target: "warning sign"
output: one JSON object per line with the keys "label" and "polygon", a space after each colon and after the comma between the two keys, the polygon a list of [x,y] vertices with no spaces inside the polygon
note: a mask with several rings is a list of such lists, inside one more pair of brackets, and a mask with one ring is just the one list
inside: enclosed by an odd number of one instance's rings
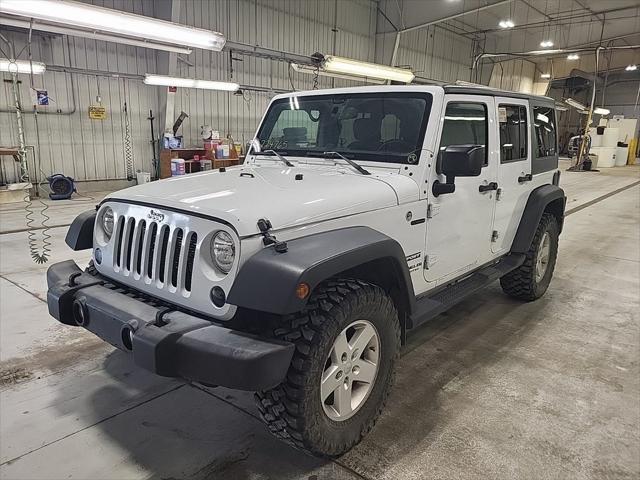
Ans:
{"label": "warning sign", "polygon": [[92,119],[102,120],[106,119],[106,108],[102,106],[89,106],[89,117]]}

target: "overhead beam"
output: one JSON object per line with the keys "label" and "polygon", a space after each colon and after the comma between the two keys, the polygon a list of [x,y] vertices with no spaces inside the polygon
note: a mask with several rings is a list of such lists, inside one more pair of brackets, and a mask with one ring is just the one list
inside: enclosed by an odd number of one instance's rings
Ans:
{"label": "overhead beam", "polygon": [[458,18],[464,16],[475,13],[501,5],[505,4],[510,3],[515,0],[500,0],[500,1],[493,3],[474,8],[451,15],[413,26],[404,28],[399,30],[399,32],[403,33],[420,29],[433,25]]}

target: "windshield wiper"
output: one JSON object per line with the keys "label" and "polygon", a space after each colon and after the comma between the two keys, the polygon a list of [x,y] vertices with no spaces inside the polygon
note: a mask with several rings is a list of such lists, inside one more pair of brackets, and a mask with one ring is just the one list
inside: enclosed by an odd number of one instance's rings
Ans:
{"label": "windshield wiper", "polygon": [[289,167],[293,167],[294,165],[290,162],[283,156],[277,152],[273,150],[265,150],[261,152],[254,152],[253,155],[257,155],[270,156],[271,154],[275,155],[275,156]]}
{"label": "windshield wiper", "polygon": [[339,153],[339,152],[334,151],[323,152],[322,155],[326,157],[330,156],[336,158],[334,157],[339,157],[347,162],[355,169],[359,172],[364,175],[370,175],[370,172],[366,170],[366,169],[359,165],[354,161]]}

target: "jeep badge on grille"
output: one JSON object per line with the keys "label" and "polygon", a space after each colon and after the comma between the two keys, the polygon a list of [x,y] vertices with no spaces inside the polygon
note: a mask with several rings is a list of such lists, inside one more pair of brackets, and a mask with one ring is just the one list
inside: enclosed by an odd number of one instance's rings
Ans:
{"label": "jeep badge on grille", "polygon": [[150,211],[147,216],[150,220],[153,220],[157,222],[161,222],[164,220],[165,216],[164,214],[155,210],[150,210]]}

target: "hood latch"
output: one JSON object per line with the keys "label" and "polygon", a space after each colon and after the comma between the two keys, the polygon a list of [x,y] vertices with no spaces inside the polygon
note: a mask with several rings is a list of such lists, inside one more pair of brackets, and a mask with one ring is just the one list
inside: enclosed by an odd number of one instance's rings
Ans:
{"label": "hood latch", "polygon": [[269,231],[272,227],[271,222],[267,219],[258,219],[257,225],[260,231],[263,236],[263,244],[266,246],[273,245],[276,252],[280,253],[284,253],[288,251],[288,247],[286,241],[278,241],[276,237],[269,233]]}

